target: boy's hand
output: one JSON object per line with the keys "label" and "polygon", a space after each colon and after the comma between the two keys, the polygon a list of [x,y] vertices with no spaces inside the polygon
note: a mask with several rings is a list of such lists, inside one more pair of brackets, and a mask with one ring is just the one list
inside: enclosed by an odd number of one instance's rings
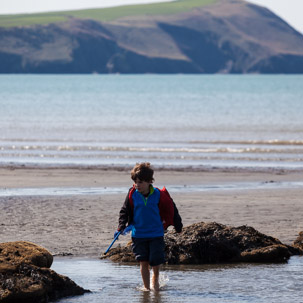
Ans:
{"label": "boy's hand", "polygon": [[[116,237],[116,236],[121,232],[117,230],[116,232],[115,230],[114,237],[115,239]],[[118,238],[117,239],[118,241]]]}
{"label": "boy's hand", "polygon": [[122,231],[122,235],[127,235],[130,231],[131,233],[131,231],[133,227],[133,225],[129,225]]}

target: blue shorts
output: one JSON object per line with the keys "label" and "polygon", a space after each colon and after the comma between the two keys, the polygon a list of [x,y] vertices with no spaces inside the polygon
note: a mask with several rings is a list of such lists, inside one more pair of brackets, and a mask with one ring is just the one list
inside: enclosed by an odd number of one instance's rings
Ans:
{"label": "blue shorts", "polygon": [[164,250],[165,246],[164,241],[164,237],[157,237],[155,238],[132,238],[132,246],[133,252],[135,255],[137,261],[148,261],[150,266],[156,266],[165,263],[165,259]]}

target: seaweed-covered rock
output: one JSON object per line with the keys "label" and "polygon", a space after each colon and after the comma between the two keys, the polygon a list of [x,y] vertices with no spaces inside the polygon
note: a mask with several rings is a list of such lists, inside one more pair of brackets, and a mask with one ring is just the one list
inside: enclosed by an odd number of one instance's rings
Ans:
{"label": "seaweed-covered rock", "polygon": [[[252,227],[247,226],[233,227],[227,226],[213,222],[211,223],[205,223],[201,222],[185,227],[180,234],[170,230],[165,236],[165,245],[167,264],[202,264],[232,262],[286,262],[293,253],[287,245],[282,244],[279,240],[261,233],[256,230]],[[118,247],[109,251],[109,253],[101,258],[109,258],[114,261],[127,262],[131,262],[135,261],[134,257],[131,252],[131,245],[122,248]]]}
{"label": "seaweed-covered rock", "polygon": [[303,232],[302,230],[299,234],[299,235],[295,241],[294,242],[293,246],[296,248],[300,249],[302,253],[303,247]]}
{"label": "seaweed-covered rock", "polygon": [[11,268],[11,269],[15,268],[22,263],[25,264],[31,264],[39,267],[43,267],[50,268],[52,264],[53,260],[52,254],[42,247],[30,242],[22,241],[18,241],[16,242],[12,242],[0,243],[0,273],[6,266]]}
{"label": "seaweed-covered rock", "polygon": [[67,296],[81,295],[88,291],[80,287],[67,277],[58,274],[49,268],[51,266],[53,259],[52,255],[44,248],[32,243],[20,241],[21,242],[14,242],[0,243],[0,303],[13,302],[29,302],[33,303],[37,302],[41,303],[59,299],[59,298]]}

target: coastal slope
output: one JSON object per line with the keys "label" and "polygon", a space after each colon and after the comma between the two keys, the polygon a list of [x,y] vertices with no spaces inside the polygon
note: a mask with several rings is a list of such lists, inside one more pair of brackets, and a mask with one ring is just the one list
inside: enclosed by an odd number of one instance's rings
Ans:
{"label": "coastal slope", "polygon": [[132,14],[113,17],[108,20],[94,17],[93,10],[84,17],[79,13],[75,14],[68,12],[64,15],[58,16],[58,21],[54,18],[50,23],[12,26],[0,19],[0,73],[303,73],[303,36],[268,9],[254,5],[242,0],[219,0],[210,2],[206,5],[197,5],[174,13]]}

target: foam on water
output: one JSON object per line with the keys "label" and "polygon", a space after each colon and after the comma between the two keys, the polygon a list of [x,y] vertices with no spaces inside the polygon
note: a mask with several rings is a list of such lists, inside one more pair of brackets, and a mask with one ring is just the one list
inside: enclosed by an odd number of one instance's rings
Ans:
{"label": "foam on water", "polygon": [[[167,276],[166,274],[160,272],[159,279],[159,291],[164,291],[167,284],[168,284],[169,280],[168,274]],[[144,292],[155,291],[151,286],[151,290],[147,290],[144,286],[143,284],[139,286],[138,289],[139,290]]]}

